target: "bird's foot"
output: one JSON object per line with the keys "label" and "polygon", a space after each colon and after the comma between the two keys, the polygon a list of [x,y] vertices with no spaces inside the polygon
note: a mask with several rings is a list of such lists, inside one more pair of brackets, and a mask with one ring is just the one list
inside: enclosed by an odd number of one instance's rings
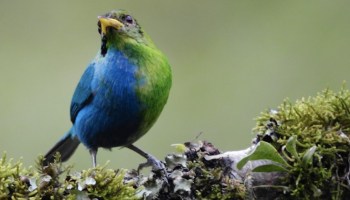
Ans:
{"label": "bird's foot", "polygon": [[163,182],[163,184],[169,185],[168,178],[168,174],[166,170],[166,168],[163,162],[157,159],[153,156],[148,154],[147,158],[147,162],[143,163],[142,163],[138,166],[138,170],[137,171],[139,175],[140,173],[140,172],[143,168],[152,166],[152,171],[156,177],[160,178]]}
{"label": "bird's foot", "polygon": [[143,168],[147,167],[152,166],[152,171],[157,174],[166,179],[167,175],[166,167],[165,167],[164,163],[157,159],[153,156],[145,152],[132,144],[128,145],[127,147],[130,149],[134,151],[142,156],[147,159],[147,162],[143,163],[141,163],[138,167],[137,172],[139,173]]}
{"label": "bird's foot", "polygon": [[140,172],[143,168],[148,167],[152,167],[152,171],[159,172],[157,171],[161,171],[166,172],[166,170],[165,166],[163,162],[157,159],[153,156],[152,155],[148,155],[147,158],[147,162],[143,163],[142,163],[138,166],[138,170],[136,171]]}

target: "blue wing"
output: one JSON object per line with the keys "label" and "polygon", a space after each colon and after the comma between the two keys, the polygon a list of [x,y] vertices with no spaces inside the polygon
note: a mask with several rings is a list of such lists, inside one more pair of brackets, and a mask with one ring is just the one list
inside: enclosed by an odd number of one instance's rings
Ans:
{"label": "blue wing", "polygon": [[90,103],[93,97],[93,93],[91,88],[91,84],[94,74],[94,63],[91,63],[85,71],[80,80],[74,92],[70,108],[70,115],[72,123],[74,123],[78,113],[83,107]]}

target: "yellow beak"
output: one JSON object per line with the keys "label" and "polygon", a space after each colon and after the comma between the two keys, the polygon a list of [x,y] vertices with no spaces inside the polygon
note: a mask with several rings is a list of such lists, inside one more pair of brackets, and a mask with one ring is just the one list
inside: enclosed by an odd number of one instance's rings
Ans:
{"label": "yellow beak", "polygon": [[101,30],[103,34],[106,34],[107,30],[106,31],[107,27],[112,27],[116,29],[117,30],[119,30],[125,25],[119,21],[115,19],[103,17],[99,16],[98,18],[101,24]]}

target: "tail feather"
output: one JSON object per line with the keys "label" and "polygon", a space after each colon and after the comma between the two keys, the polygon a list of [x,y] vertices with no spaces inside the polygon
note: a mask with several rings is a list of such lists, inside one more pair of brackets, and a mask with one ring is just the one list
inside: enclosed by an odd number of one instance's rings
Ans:
{"label": "tail feather", "polygon": [[53,162],[55,157],[56,152],[59,152],[61,155],[61,161],[63,162],[69,159],[71,156],[75,151],[80,143],[80,142],[77,137],[73,136],[70,130],[62,139],[51,148],[45,156],[44,165],[47,166],[48,164]]}

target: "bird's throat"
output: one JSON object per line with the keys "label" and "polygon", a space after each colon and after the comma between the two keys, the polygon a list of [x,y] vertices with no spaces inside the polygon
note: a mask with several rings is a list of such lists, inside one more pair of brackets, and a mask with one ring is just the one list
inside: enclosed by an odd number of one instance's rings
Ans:
{"label": "bird's throat", "polygon": [[103,34],[101,41],[101,55],[104,57],[106,55],[107,51],[107,37],[104,35]]}

